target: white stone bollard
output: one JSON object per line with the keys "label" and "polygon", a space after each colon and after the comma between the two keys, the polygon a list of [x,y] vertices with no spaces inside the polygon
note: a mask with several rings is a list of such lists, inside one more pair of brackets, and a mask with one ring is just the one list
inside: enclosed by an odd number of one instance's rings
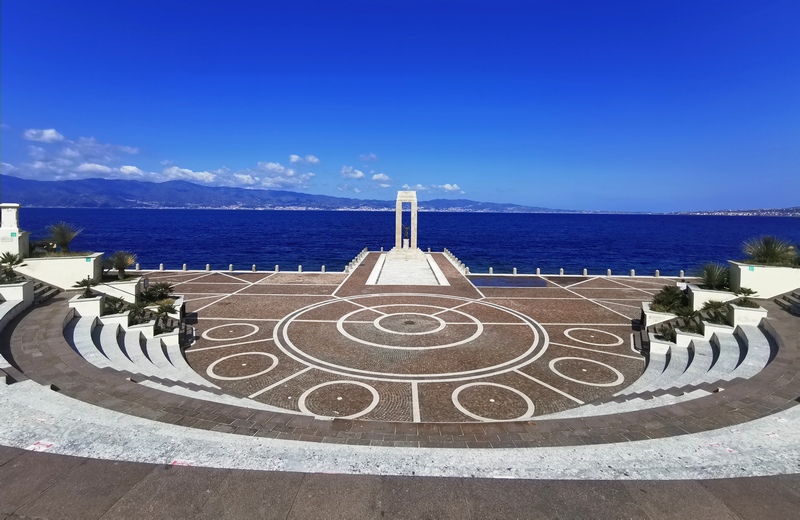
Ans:
{"label": "white stone bollard", "polygon": [[298,265],[298,272],[301,273],[302,273],[303,269],[302,270],[302,265]]}
{"label": "white stone bollard", "polygon": [[321,272],[323,273],[327,272],[326,271],[325,265],[322,265],[321,268]]}
{"label": "white stone bollard", "polygon": [[493,274],[493,268],[491,267],[489,267],[489,274]]}
{"label": "white stone bollard", "polygon": [[585,267],[583,270],[583,276],[587,276],[588,275],[588,271]]}
{"label": "white stone bollard", "polygon": [[465,270],[465,274],[470,274],[470,271],[468,267],[466,267]]}
{"label": "white stone bollard", "polygon": [[279,272],[279,266],[280,265],[276,264],[274,270],[275,273]]}
{"label": "white stone bollard", "polygon": [[684,270],[680,270],[679,272],[679,276],[680,278],[684,278]]}
{"label": "white stone bollard", "polygon": [[611,276],[612,275],[612,271],[611,269],[607,269],[607,276]]}
{"label": "white stone bollard", "polygon": [[657,269],[655,272],[655,277],[660,277],[660,270]]}
{"label": "white stone bollard", "polygon": [[635,276],[635,271],[636,270],[632,269],[630,271],[630,276],[633,277]]}
{"label": "white stone bollard", "polygon": [[210,264],[206,264],[206,271],[210,271]]}
{"label": "white stone bollard", "polygon": [[541,273],[541,269],[537,267],[536,270],[536,275],[540,275]]}
{"label": "white stone bollard", "polygon": [[164,265],[162,262],[159,266],[159,270],[162,271],[164,271]]}
{"label": "white stone bollard", "polygon": [[252,267],[252,272],[256,273],[255,272],[257,271],[256,264],[253,264]]}
{"label": "white stone bollard", "polygon": [[135,270],[138,271],[140,270],[140,265],[141,264],[137,263],[135,265]]}
{"label": "white stone bollard", "polygon": [[514,267],[512,273],[514,274],[512,275],[517,275],[517,269],[518,268]]}
{"label": "white stone bollard", "polygon": [[384,252],[384,248],[383,245],[380,249],[380,252]]}
{"label": "white stone bollard", "polygon": [[564,275],[564,269],[562,268],[560,268],[559,273],[559,275]]}
{"label": "white stone bollard", "polygon": [[187,271],[187,264],[184,263],[182,267],[183,272],[184,271]]}
{"label": "white stone bollard", "polygon": [[428,254],[429,253],[431,253],[431,249],[429,246],[427,249]]}
{"label": "white stone bollard", "polygon": [[229,264],[229,271],[232,272],[233,270],[233,264]]}

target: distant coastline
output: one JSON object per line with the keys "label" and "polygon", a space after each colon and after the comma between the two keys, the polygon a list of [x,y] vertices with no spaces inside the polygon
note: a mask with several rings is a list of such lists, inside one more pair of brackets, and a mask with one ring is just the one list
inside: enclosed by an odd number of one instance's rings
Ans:
{"label": "distant coastline", "polygon": [[[183,181],[170,181],[158,183],[124,180],[90,179],[61,181],[37,181],[2,175],[0,185],[3,202],[15,202],[31,208],[135,209],[253,210],[310,211],[366,211],[387,212],[395,210],[395,200],[365,200],[286,191],[204,186]],[[800,217],[800,207],[769,209],[733,209],[672,212],[651,212],[568,210],[499,203],[491,203],[462,199],[436,199],[419,202],[419,211],[435,213],[585,214],[596,215],[664,215]]]}

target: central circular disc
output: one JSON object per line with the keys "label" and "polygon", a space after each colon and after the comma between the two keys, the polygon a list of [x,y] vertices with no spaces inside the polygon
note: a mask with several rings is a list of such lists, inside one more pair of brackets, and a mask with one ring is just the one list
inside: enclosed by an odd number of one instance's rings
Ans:
{"label": "central circular disc", "polygon": [[530,363],[542,355],[547,346],[547,334],[538,323],[521,313],[493,303],[454,296],[394,293],[355,296],[316,303],[287,315],[274,327],[273,338],[277,346],[296,361],[335,374],[387,381],[436,381],[469,380],[509,371]]}
{"label": "central circular disc", "polygon": [[440,331],[445,328],[446,324],[442,319],[437,316],[428,315],[420,313],[399,313],[395,314],[389,314],[376,318],[373,322],[376,328],[382,331],[392,333],[410,335],[428,334]]}

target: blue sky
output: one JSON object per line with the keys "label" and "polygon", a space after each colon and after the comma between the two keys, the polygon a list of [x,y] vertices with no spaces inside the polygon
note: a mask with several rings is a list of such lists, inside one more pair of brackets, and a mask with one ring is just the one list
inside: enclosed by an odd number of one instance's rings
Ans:
{"label": "blue sky", "polygon": [[568,209],[648,211],[797,206],[800,200],[800,1],[676,1],[646,2],[493,1],[204,2],[2,0],[2,173],[41,180],[99,177],[159,181],[179,178],[202,184],[270,188],[362,198],[390,199],[405,186],[418,189],[422,199],[447,197]]}

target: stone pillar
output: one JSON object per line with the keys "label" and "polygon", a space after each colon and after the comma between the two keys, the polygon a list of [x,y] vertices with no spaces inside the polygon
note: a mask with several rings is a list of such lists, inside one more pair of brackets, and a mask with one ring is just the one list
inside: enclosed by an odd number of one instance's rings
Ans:
{"label": "stone pillar", "polygon": [[402,232],[402,219],[403,203],[398,196],[396,204],[396,227],[395,246],[398,250],[402,248],[402,241],[403,237]]}
{"label": "stone pillar", "polygon": [[410,232],[411,243],[410,245],[411,249],[418,249],[417,240],[417,210],[418,208],[416,198],[411,202],[411,234]]}
{"label": "stone pillar", "polygon": [[0,228],[18,230],[18,214],[20,206],[19,204],[9,203],[0,204],[2,212],[0,216]]}

